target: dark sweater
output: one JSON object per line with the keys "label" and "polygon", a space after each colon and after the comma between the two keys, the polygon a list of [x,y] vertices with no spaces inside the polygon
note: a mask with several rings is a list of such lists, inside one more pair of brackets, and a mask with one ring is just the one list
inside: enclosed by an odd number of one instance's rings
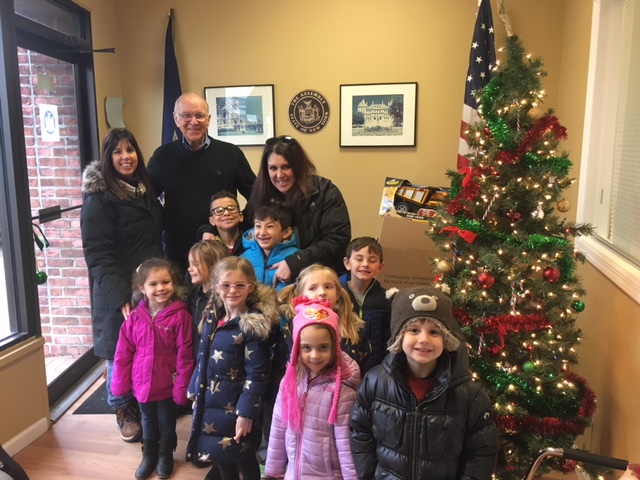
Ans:
{"label": "dark sweater", "polygon": [[166,256],[184,265],[187,261],[188,251],[196,240],[196,234],[199,226],[208,222],[211,195],[225,189],[235,194],[239,193],[246,198],[250,196],[255,176],[244,154],[237,146],[211,138],[211,144],[206,148],[196,151],[187,150],[179,140],[160,146],[154,153],[149,162],[148,172],[152,180],[154,190],[159,194],[164,193],[164,212],[165,228],[163,238]]}

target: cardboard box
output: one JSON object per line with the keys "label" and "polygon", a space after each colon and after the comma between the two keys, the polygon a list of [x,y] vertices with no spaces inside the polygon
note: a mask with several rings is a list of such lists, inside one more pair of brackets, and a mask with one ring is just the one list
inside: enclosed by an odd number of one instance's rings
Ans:
{"label": "cardboard box", "polygon": [[397,287],[401,289],[416,286],[432,285],[434,275],[431,259],[443,257],[442,253],[427,233],[431,228],[429,222],[408,219],[392,215],[386,215],[383,220],[379,241],[383,248],[384,261],[385,265],[383,272],[376,277],[385,288]]}
{"label": "cardboard box", "polygon": [[448,199],[448,189],[441,187],[419,186],[413,184],[407,180],[387,177],[385,181],[379,214],[385,216],[394,213],[402,217],[423,220],[435,216],[436,212],[435,208],[445,203]]}

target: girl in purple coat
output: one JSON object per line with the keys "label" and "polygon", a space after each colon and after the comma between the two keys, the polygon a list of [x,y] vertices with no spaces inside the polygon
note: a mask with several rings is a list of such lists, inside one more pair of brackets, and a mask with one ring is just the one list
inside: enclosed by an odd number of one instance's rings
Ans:
{"label": "girl in purple coat", "polygon": [[349,417],[360,381],[359,369],[355,361],[341,350],[339,318],[327,300],[309,300],[306,296],[294,299],[296,314],[293,320],[293,334],[294,342],[290,360],[277,397],[272,420],[265,471],[266,475],[275,478],[315,480],[358,480],[349,444]]}
{"label": "girl in purple coat", "polygon": [[140,404],[143,435],[143,459],[135,473],[136,479],[143,480],[151,476],[155,469],[160,479],[169,478],[173,471],[173,452],[177,446],[176,425],[176,404],[184,405],[188,402],[186,392],[194,368],[192,318],[184,299],[185,293],[180,285],[180,275],[177,267],[164,258],[152,258],[144,261],[134,275],[133,284],[134,292],[132,303],[135,307],[121,328],[115,354],[113,379],[111,387],[115,395],[124,395],[131,391]]}

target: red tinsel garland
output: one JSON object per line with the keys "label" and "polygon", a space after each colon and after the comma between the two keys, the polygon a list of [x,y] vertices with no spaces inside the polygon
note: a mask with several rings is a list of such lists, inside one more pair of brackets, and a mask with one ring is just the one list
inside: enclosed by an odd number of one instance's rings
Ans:
{"label": "red tinsel garland", "polygon": [[[539,143],[545,134],[552,133],[556,140],[563,140],[567,138],[566,127],[562,126],[556,116],[544,115],[527,134],[524,139],[515,150],[505,151],[500,152],[496,157],[496,161],[505,165],[513,165],[525,154],[534,150],[538,141]],[[462,188],[460,194],[447,205],[447,212],[454,216],[468,209],[465,205],[465,201],[470,202],[476,197],[480,190],[480,186],[474,179],[488,172],[492,173],[491,168],[471,167],[466,167],[459,172],[465,175],[462,184]]]}
{"label": "red tinsel garland", "polygon": [[[475,327],[476,331],[483,335],[490,334],[496,334],[500,340],[499,345],[483,346],[486,350],[496,356],[506,347],[505,340],[508,334],[512,332],[531,331],[543,330],[551,327],[552,325],[544,314],[529,314],[527,315],[506,315],[491,317],[484,317],[480,320],[484,325]],[[469,325],[474,320],[466,313],[462,314],[462,319],[457,317],[457,312],[463,309],[454,309],[454,316],[460,323]]]}
{"label": "red tinsel garland", "polygon": [[[529,314],[525,315],[505,315],[490,317],[483,317],[480,321],[484,324],[475,328],[479,333],[486,334],[499,333],[501,329],[505,329],[509,332],[534,331],[550,328],[552,325],[546,316],[542,314]],[[454,308],[453,313],[458,322],[465,325],[469,325],[474,322],[473,318],[462,308]]]}
{"label": "red tinsel garland", "polygon": [[555,116],[546,115],[539,120],[535,125],[527,134],[516,150],[508,151],[501,151],[496,160],[504,165],[510,165],[514,164],[525,154],[534,150],[537,143],[539,143],[544,135],[551,132],[556,140],[563,140],[567,138],[566,128],[560,124],[558,118]]}
{"label": "red tinsel garland", "polygon": [[532,431],[541,435],[565,435],[570,434],[574,435],[583,433],[589,422],[584,420],[589,419],[595,413],[596,405],[596,399],[595,394],[588,385],[585,379],[572,372],[567,372],[565,378],[570,381],[581,385],[583,393],[583,397],[576,418],[569,420],[564,420],[558,417],[545,417],[529,416],[517,417],[512,415],[502,416],[496,416],[495,421],[497,426],[511,434],[517,433],[523,430]]}

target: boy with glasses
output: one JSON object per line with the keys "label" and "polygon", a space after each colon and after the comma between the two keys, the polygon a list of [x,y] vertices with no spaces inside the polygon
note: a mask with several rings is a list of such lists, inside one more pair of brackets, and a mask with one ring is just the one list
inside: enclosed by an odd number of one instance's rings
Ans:
{"label": "boy with glasses", "polygon": [[221,242],[227,247],[229,255],[239,256],[244,251],[241,226],[244,218],[237,197],[232,193],[228,191],[222,191],[213,195],[210,200],[210,209],[209,224],[201,226],[198,231],[198,240],[216,240]]}

